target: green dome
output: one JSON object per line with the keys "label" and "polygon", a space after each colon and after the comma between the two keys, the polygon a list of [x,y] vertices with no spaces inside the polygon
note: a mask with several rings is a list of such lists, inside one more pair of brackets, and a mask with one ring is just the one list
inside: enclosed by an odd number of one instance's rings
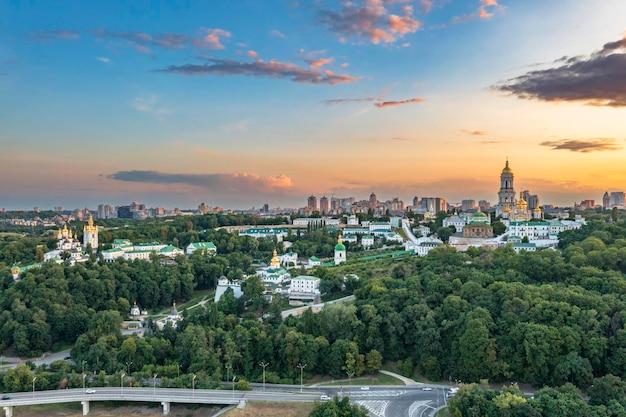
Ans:
{"label": "green dome", "polygon": [[341,243],[339,243],[335,245],[335,251],[346,251],[346,246]]}

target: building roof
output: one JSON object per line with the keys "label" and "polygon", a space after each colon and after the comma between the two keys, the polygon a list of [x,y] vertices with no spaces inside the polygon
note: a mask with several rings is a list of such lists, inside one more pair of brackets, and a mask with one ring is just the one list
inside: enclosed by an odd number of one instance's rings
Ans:
{"label": "building roof", "polygon": [[212,242],[192,242],[194,243],[190,243],[190,245],[192,248],[199,249],[216,249],[216,247],[214,243]]}

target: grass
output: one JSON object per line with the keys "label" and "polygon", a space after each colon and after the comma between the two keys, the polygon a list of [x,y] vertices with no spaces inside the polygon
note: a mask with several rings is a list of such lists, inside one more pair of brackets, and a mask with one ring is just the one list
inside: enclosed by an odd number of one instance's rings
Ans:
{"label": "grass", "polygon": [[274,417],[278,416],[283,417],[299,417],[308,416],[313,409],[315,404],[311,403],[264,403],[248,402],[245,408],[241,409],[234,409],[222,415],[229,417]]}

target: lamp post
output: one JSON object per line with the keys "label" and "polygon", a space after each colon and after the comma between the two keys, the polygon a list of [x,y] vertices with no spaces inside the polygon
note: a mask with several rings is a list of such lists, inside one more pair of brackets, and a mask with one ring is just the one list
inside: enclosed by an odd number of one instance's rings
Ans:
{"label": "lamp post", "polygon": [[301,387],[300,388],[300,392],[303,392],[303,369],[307,366],[306,362],[305,364],[298,364],[297,367],[300,368],[300,383]]}
{"label": "lamp post", "polygon": [[265,392],[265,371],[266,367],[270,364],[268,363],[270,362],[266,363],[262,361],[258,364],[263,367],[263,389]]}
{"label": "lamp post", "polygon": [[236,377],[237,376],[233,375],[232,384],[232,396],[234,399],[234,393],[235,383]]}
{"label": "lamp post", "polygon": [[179,379],[180,377],[180,370],[181,366],[179,363],[177,366],[178,376]]}
{"label": "lamp post", "polygon": [[37,379],[37,377],[33,377],[32,384],[32,393],[34,399],[35,387],[35,382]]}
{"label": "lamp post", "polygon": [[225,367],[227,371],[227,376],[226,381],[227,381],[231,380],[229,378],[229,370],[233,367],[229,364],[228,363]]}
{"label": "lamp post", "polygon": [[192,397],[195,398],[195,380],[197,376],[194,374],[193,373],[192,382]]}
{"label": "lamp post", "polygon": [[131,375],[130,368],[130,367],[133,363],[133,361],[127,361],[126,363],[127,367],[127,371],[129,376]]}
{"label": "lamp post", "polygon": [[158,375],[158,374],[155,373],[153,377],[154,377],[153,386],[153,395],[156,396],[156,379]]}
{"label": "lamp post", "polygon": [[84,372],[82,377],[83,383],[83,390],[85,390],[85,381],[86,375]]}
{"label": "lamp post", "polygon": [[124,383],[123,385],[124,378],[126,374],[124,373],[123,372],[120,376],[120,380],[121,390],[122,397],[124,394],[124,389],[123,391]]}

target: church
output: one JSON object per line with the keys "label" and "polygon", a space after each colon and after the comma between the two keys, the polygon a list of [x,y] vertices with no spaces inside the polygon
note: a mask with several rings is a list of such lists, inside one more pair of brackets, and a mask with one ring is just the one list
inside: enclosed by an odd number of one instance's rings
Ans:
{"label": "church", "polygon": [[514,186],[514,174],[510,166],[507,158],[505,165],[500,175],[500,188],[498,192],[498,203],[495,207],[495,212],[496,216],[500,216],[503,220],[516,221],[528,221],[532,219],[542,219],[542,214],[541,209],[537,206],[531,210],[528,206],[528,204],[524,197],[524,192],[519,192],[519,201],[516,197],[516,192]]}

